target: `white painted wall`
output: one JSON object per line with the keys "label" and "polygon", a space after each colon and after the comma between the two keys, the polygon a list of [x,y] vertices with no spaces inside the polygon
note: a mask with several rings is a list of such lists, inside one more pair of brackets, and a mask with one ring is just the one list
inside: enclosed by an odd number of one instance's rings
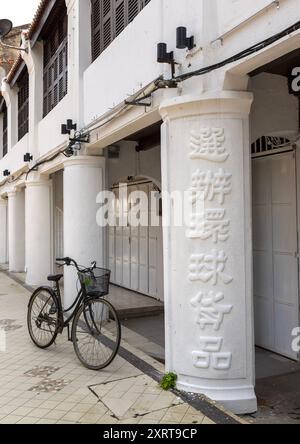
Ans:
{"label": "white painted wall", "polygon": [[[202,1],[191,0],[152,0],[137,17],[113,42],[86,71],[84,75],[85,115],[85,123],[87,124],[103,114],[109,109],[123,102],[128,96],[133,94],[164,73],[166,78],[171,78],[170,66],[157,63],[157,43],[165,41],[168,45],[168,50],[174,50],[176,46],[176,27],[181,26],[188,26],[188,32],[193,34],[198,45],[201,45],[201,37],[202,31],[200,25],[202,21]],[[187,64],[184,57],[187,53],[183,50],[176,50],[176,60]],[[189,60],[194,66],[195,60]],[[199,53],[196,58],[199,62]],[[109,84],[112,88],[106,88]]]}
{"label": "white painted wall", "polygon": [[266,135],[270,135],[274,133],[281,133],[297,131],[299,126],[299,100],[294,96],[289,94],[287,80],[284,76],[262,73],[252,78],[248,89],[254,93],[254,100],[251,112],[251,139],[253,143],[259,138]]}
{"label": "white painted wall", "polygon": [[221,34],[227,32],[264,8],[271,3],[271,0],[216,0],[218,10],[219,22],[219,30]]}
{"label": "white painted wall", "polygon": [[25,166],[23,157],[25,153],[29,152],[29,145],[28,141],[29,137],[27,133],[13,148],[14,149],[9,150],[7,155],[0,161],[0,180],[4,170],[8,169],[12,174]]}
{"label": "white painted wall", "polygon": [[[23,55],[30,72],[31,95],[30,100],[30,133],[28,137],[30,146],[25,150],[34,154],[36,158],[57,148],[66,142],[67,138],[60,134],[60,126],[68,117],[78,122],[79,127],[89,124],[97,118],[160,75],[170,78],[170,66],[156,63],[156,45],[161,41],[167,42],[169,50],[174,50],[176,61],[182,64],[176,67],[177,74],[198,68],[224,58],[280,30],[296,21],[300,0],[281,0],[279,9],[272,7],[245,25],[240,26],[228,37],[224,40],[222,47],[212,47],[209,42],[221,34],[244,22],[249,17],[269,4],[271,0],[184,0],[152,0],[135,19],[100,56],[95,62],[91,64],[90,33],[90,0],[67,0],[69,19],[69,85],[68,94],[46,118],[42,119],[41,113],[42,57],[42,48],[39,44],[27,55]],[[189,54],[184,50],[176,50],[176,26],[187,26],[188,35],[195,35],[196,46],[195,54]],[[11,143],[10,150],[19,152],[8,159],[0,160],[0,172],[7,168],[13,173],[20,165],[18,161],[20,150],[16,143],[16,120],[9,132]],[[214,80],[215,74],[206,78],[208,83]],[[15,103],[11,115],[16,117]],[[16,87],[10,97],[15,99]],[[191,81],[184,86],[195,85]]]}
{"label": "white painted wall", "polygon": [[39,156],[42,156],[52,149],[65,143],[68,139],[65,135],[61,135],[61,124],[66,123],[66,119],[74,119],[74,116],[72,108],[72,99],[70,91],[55,108],[43,119],[38,123],[37,128],[37,132],[38,136],[37,138],[38,150]]}

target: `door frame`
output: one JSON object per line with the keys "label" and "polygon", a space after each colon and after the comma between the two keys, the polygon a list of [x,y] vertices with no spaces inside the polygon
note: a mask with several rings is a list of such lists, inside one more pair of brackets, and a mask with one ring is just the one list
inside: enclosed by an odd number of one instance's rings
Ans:
{"label": "door frame", "polygon": [[[164,282],[163,269],[164,271],[163,263],[164,259],[163,254],[163,236],[162,217],[161,220],[161,224],[160,228],[161,230],[160,235],[157,240],[158,247],[161,244],[162,276],[158,276],[159,267],[157,267],[157,276],[156,280],[157,290],[157,298],[149,293],[142,292],[113,282],[111,283],[116,286],[150,298],[164,303]],[[128,188],[138,186],[146,185],[150,184],[156,187],[160,190],[161,189],[160,185],[153,179],[149,177],[145,176],[141,176],[129,182],[127,177],[124,181],[121,180],[113,185],[110,189],[110,191],[118,190],[121,183],[122,184],[126,184]],[[148,284],[150,279],[150,231],[148,228]],[[110,243],[108,240],[107,252],[108,260],[108,264],[110,260]],[[130,263],[130,277],[131,275],[131,261]],[[110,235],[108,226],[108,239]],[[114,241],[114,249],[116,249],[116,244]],[[151,213],[149,207],[149,218]],[[116,238],[116,232],[115,234],[115,240]],[[116,251],[115,253],[115,259],[116,257]],[[159,254],[157,251],[157,255]]]}
{"label": "door frame", "polygon": [[[294,153],[295,159],[295,184],[296,212],[297,244],[295,250],[298,254],[297,261],[297,269],[298,303],[298,317],[300,321],[300,235],[300,192],[300,174],[297,173],[300,172],[300,141],[294,143],[292,142],[286,143],[284,147],[280,147],[272,149],[270,151],[259,153],[253,153],[253,150],[251,156],[251,169],[253,166],[253,161],[257,159],[271,156],[274,157],[278,155],[282,155],[286,153]],[[251,203],[251,208],[253,212],[253,194],[252,196]],[[272,352],[276,354],[281,355],[278,351],[270,350]],[[297,361],[300,361],[300,353],[299,351]],[[291,357],[287,357],[286,359],[297,360]],[[253,169],[252,170],[251,178],[253,179]],[[253,311],[253,316],[255,316],[255,311]],[[253,290],[253,299],[254,297],[254,288]],[[252,219],[252,227],[253,225],[253,217]],[[293,339],[291,335],[291,343]],[[287,138],[284,135],[283,138]]]}

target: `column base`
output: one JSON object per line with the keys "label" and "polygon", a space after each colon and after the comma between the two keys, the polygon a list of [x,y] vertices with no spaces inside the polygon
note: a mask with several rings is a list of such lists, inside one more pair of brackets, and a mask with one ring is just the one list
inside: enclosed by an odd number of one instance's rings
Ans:
{"label": "column base", "polygon": [[257,400],[253,386],[241,387],[228,387],[202,388],[201,386],[182,381],[179,376],[176,389],[189,393],[201,394],[218,403],[228,410],[235,414],[251,414],[256,413],[258,408],[257,404]]}

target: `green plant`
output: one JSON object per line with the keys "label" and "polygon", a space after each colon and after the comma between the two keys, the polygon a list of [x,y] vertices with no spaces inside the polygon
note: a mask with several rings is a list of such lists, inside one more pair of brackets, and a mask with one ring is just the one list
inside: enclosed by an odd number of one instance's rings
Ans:
{"label": "green plant", "polygon": [[178,377],[175,373],[168,373],[164,375],[160,383],[160,387],[164,390],[167,391],[171,389],[175,389],[176,388],[176,384]]}

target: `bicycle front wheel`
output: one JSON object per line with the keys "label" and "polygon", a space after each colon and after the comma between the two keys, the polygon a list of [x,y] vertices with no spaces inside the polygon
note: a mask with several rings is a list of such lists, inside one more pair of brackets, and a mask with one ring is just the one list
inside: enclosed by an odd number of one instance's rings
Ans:
{"label": "bicycle front wheel", "polygon": [[99,299],[89,299],[79,308],[74,318],[72,329],[72,339],[75,352],[78,358],[85,367],[92,370],[100,370],[109,366],[117,355],[120,346],[121,336],[121,328],[119,319],[116,311],[112,305],[106,300],[98,298]]}

